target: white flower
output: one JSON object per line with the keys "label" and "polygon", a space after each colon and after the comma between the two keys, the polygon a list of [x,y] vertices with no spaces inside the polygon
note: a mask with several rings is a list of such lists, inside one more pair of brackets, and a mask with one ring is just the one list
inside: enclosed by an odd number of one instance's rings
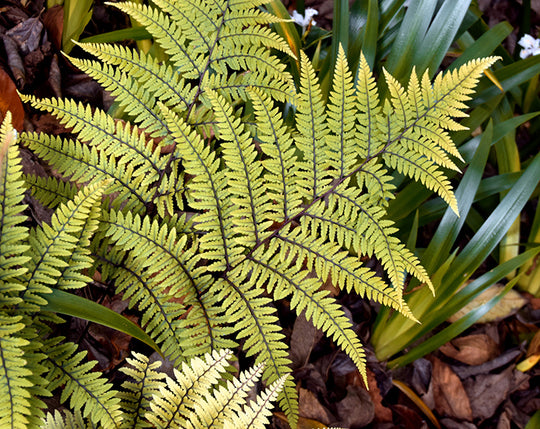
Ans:
{"label": "white flower", "polygon": [[520,53],[520,57],[523,59],[529,56],[534,55],[540,55],[540,39],[536,39],[529,34],[525,34],[519,41],[518,44],[523,47]]}
{"label": "white flower", "polygon": [[312,8],[306,8],[304,16],[299,13],[294,9],[293,14],[291,17],[294,21],[296,23],[302,27],[302,33],[304,33],[306,29],[310,24],[315,25],[317,21],[313,20],[313,16],[318,15],[318,11]]}

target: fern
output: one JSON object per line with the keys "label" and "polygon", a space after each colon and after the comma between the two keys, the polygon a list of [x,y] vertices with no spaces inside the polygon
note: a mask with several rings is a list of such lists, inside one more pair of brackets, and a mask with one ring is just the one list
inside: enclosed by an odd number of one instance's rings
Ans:
{"label": "fern", "polygon": [[[274,302],[287,298],[296,314],[302,313],[348,354],[365,378],[365,356],[352,324],[337,301],[322,286],[328,279],[338,288],[384,304],[416,321],[401,295],[408,274],[432,288],[431,281],[418,260],[395,236],[396,229],[385,214],[395,189],[392,181],[395,171],[417,181],[441,196],[457,213],[457,204],[443,169],[457,169],[452,157],[461,158],[447,131],[461,129],[455,118],[460,118],[479,77],[496,59],[475,60],[430,82],[427,73],[419,78],[414,71],[405,89],[385,71],[388,98],[380,99],[375,78],[362,56],[357,77],[350,72],[343,49],[339,52],[328,102],[323,99],[317,74],[305,53],[300,54],[301,75],[298,88],[274,50],[293,56],[286,43],[267,27],[280,20],[259,8],[265,1],[155,1],[155,7],[131,3],[113,4],[144,26],[168,57],[163,62],[129,48],[106,44],[79,44],[97,60],[70,60],[112,92],[124,113],[122,120],[70,100],[23,98],[37,108],[51,113],[72,132],[70,139],[26,132],[20,140],[65,177],[63,182],[26,177],[34,195],[56,211],[51,226],[17,232],[15,254],[21,256],[12,286],[6,286],[6,308],[20,308],[29,317],[37,313],[51,287],[78,288],[90,281],[83,270],[95,269],[142,313],[141,325],[179,369],[188,358],[239,345],[254,359],[257,370],[224,389],[216,388],[216,398],[205,397],[217,374],[202,385],[190,385],[201,404],[183,401],[187,381],[166,379],[166,388],[140,355],[133,364],[149,377],[140,375],[141,391],[128,384],[119,396],[99,377],[95,379],[72,345],[55,344],[70,371],[50,368],[43,386],[52,388],[88,378],[94,386],[87,390],[67,389],[74,411],[70,421],[88,418],[94,425],[143,427],[145,417],[153,425],[219,422],[224,425],[264,421],[263,410],[283,383],[278,401],[294,428],[298,412],[297,393],[290,373],[288,353]],[[237,405],[225,412],[223,406],[246,389],[259,370],[271,389],[240,416]],[[385,272],[382,277],[362,263],[361,257],[376,257]],[[42,353],[53,353],[33,333],[20,337],[37,343]],[[286,121],[282,115],[284,103],[292,105],[294,116]],[[211,417],[198,414],[199,406],[214,410]],[[23,190],[18,188],[5,197],[19,199]],[[63,421],[58,415],[47,418],[51,425]],[[189,383],[203,379],[193,373]],[[155,410],[152,419],[141,411]],[[25,327],[38,323],[27,319]],[[34,249],[24,248],[27,239]]]}
{"label": "fern", "polygon": [[[124,392],[119,392],[118,397],[122,398],[123,418],[122,428],[144,428],[149,427],[160,428],[177,427],[198,429],[203,428],[230,428],[233,424],[252,429],[263,429],[268,422],[267,418],[284,380],[280,380],[267,388],[251,403],[247,403],[247,395],[259,379],[262,371],[261,365],[252,368],[230,381],[224,382],[223,378],[232,355],[230,349],[205,355],[204,359],[194,357],[189,364],[183,363],[181,371],[174,369],[174,378],[157,371],[161,363],[157,362],[152,363],[143,355],[135,353],[127,360],[130,365],[121,369],[131,379],[123,383]],[[91,419],[85,418],[78,410],[74,414],[69,411],[65,412],[65,418],[57,410],[54,415],[48,414],[44,422],[43,429],[83,428],[92,427]]]}

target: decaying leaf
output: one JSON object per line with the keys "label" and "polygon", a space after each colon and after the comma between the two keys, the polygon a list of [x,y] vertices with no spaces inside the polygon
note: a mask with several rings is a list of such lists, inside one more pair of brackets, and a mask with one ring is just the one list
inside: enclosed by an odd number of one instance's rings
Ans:
{"label": "decaying leaf", "polygon": [[476,334],[463,337],[459,337],[440,347],[440,351],[446,355],[454,359],[469,365],[480,365],[496,357],[498,353],[498,346],[494,340],[489,335],[483,334]]}
{"label": "decaying leaf", "polygon": [[360,427],[364,426],[372,422],[375,416],[375,408],[368,393],[365,389],[358,386],[347,386],[347,394],[345,398],[336,404],[336,408],[340,418],[338,425],[345,427],[352,427],[350,426]]}
{"label": "decaying leaf", "polygon": [[475,377],[472,377],[464,381],[463,385],[470,399],[473,418],[484,420],[494,415],[501,403],[508,397],[510,393],[518,388],[529,379],[529,376],[515,370],[514,365],[505,369],[501,374],[481,374]]}
{"label": "decaying leaf", "polygon": [[38,17],[26,19],[6,32],[9,37],[16,42],[22,54],[26,55],[34,51],[39,47],[43,25]]}
{"label": "decaying leaf", "polygon": [[24,86],[26,77],[25,74],[25,70],[22,59],[19,53],[17,43],[8,36],[0,34],[0,36],[2,39],[7,60],[7,64],[15,79],[15,83],[20,90]]}
{"label": "decaying leaf", "polygon": [[[486,323],[503,319],[512,315],[520,308],[526,304],[527,300],[521,296],[516,290],[510,290],[492,309],[478,320],[477,323]],[[454,322],[467,314],[474,309],[479,307],[484,304],[497,295],[504,289],[504,285],[496,284],[487,289],[448,319],[449,322]]]}
{"label": "decaying leaf", "polygon": [[291,337],[291,352],[292,368],[298,368],[307,364],[310,355],[313,348],[322,337],[323,335],[322,331],[314,327],[312,323],[306,320],[304,311],[297,318],[294,325]]}
{"label": "decaying leaf", "polygon": [[432,357],[432,363],[433,367],[432,380],[434,391],[435,408],[440,415],[457,418],[457,419],[471,421],[472,419],[472,411],[470,402],[465,390],[459,378],[448,365],[436,358]]}
{"label": "decaying leaf", "polygon": [[300,388],[299,393],[299,415],[305,418],[313,419],[327,425],[334,420],[334,416],[321,404],[315,395],[310,391],[306,389]]}

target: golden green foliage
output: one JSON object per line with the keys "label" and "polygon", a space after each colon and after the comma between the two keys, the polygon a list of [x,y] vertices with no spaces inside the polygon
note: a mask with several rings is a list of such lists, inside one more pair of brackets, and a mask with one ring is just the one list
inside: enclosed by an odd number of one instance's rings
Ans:
{"label": "golden green foliage", "polygon": [[[377,83],[363,57],[357,77],[352,75],[342,50],[333,75],[332,91],[327,103],[321,95],[320,83],[305,53],[298,60],[302,66],[298,88],[274,51],[293,55],[283,41],[267,27],[278,19],[258,8],[265,1],[154,1],[156,8],[134,3],[113,4],[143,25],[167,54],[167,61],[159,62],[150,55],[107,43],[79,45],[98,61],[69,59],[114,94],[124,120],[70,100],[23,98],[36,108],[50,112],[73,133],[71,138],[29,133],[20,136],[22,143],[60,172],[68,183],[51,179],[25,178],[36,198],[55,210],[52,221],[30,232],[20,225],[24,189],[14,144],[3,160],[2,197],[11,209],[2,214],[2,349],[15,364],[3,362],[1,382],[13,398],[26,398],[7,407],[3,404],[1,418],[22,421],[43,415],[29,400],[64,385],[63,401],[71,398],[71,422],[86,418],[105,427],[123,427],[123,422],[140,419],[142,408],[133,408],[130,419],[121,411],[131,400],[129,388],[120,395],[92,371],[74,345],[55,339],[38,339],[39,312],[51,287],[78,288],[89,282],[87,269],[100,270],[102,277],[142,313],[141,326],[179,368],[184,360],[219,349],[241,346],[257,365],[266,364],[262,376],[265,383],[284,383],[278,402],[295,427],[298,412],[297,394],[290,372],[286,341],[273,302],[288,298],[291,309],[307,318],[348,354],[365,378],[365,354],[351,322],[337,301],[322,286],[328,280],[339,289],[379,302],[415,320],[402,297],[403,285],[409,273],[431,288],[430,280],[417,258],[395,237],[392,222],[385,217],[389,199],[393,198],[392,174],[397,171],[433,189],[457,212],[454,194],[442,168],[456,168],[450,156],[460,156],[447,131],[461,127],[452,118],[463,116],[464,103],[484,70],[496,59],[472,61],[451,74],[439,75],[432,85],[426,74],[420,78],[413,73],[406,89],[386,73],[389,99],[380,100]],[[147,403],[182,423],[184,404],[169,395]],[[360,257],[375,257],[384,269],[384,277],[364,265]],[[206,406],[194,409],[201,423],[207,416],[196,411],[215,406],[209,397]],[[42,392],[32,392],[29,377],[45,377],[32,386],[41,386]],[[167,383],[172,392],[185,389],[180,381]],[[283,111],[293,111],[292,120],[286,120]],[[48,418],[52,428],[61,417]],[[160,426],[160,415],[150,422]],[[35,356],[46,356],[41,365]]]}
{"label": "golden green foliage", "polygon": [[[223,380],[228,361],[232,356],[230,349],[205,355],[204,359],[194,357],[188,364],[184,362],[179,370],[174,369],[174,378],[157,371],[162,363],[158,361],[151,363],[143,354],[133,353],[133,358],[128,358],[129,367],[122,368],[123,372],[131,378],[122,385],[125,390],[118,393],[122,408],[122,423],[120,427],[133,429],[146,428],[165,428],[176,427],[197,429],[202,428],[224,429],[239,428],[263,429],[268,422],[271,408],[284,382],[283,378],[270,385],[253,400],[248,402],[248,394],[252,391],[262,372],[262,365],[256,366],[227,382]],[[82,429],[94,427],[91,423],[93,419],[85,419],[77,408],[74,414],[67,410],[63,415],[58,411],[47,415],[42,429]]]}

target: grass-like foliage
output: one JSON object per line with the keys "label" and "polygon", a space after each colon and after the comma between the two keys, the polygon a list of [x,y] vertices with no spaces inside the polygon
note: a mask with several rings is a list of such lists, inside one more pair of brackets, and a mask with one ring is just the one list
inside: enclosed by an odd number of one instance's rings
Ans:
{"label": "grass-like foliage", "polygon": [[[24,187],[14,144],[2,161],[2,308],[2,348],[14,363],[1,356],[2,397],[21,398],[2,405],[0,418],[18,422],[39,418],[39,396],[64,385],[62,399],[95,423],[109,428],[122,426],[121,402],[130,391],[118,394],[70,344],[57,339],[43,339],[39,323],[48,315],[39,311],[52,287],[71,290],[89,282],[88,269],[95,269],[142,314],[141,325],[177,367],[186,359],[218,349],[240,347],[259,364],[264,363],[263,382],[284,381],[279,403],[295,427],[298,410],[296,389],[290,373],[288,352],[274,302],[287,299],[293,312],[302,313],[348,354],[365,377],[365,356],[350,319],[323,285],[329,280],[337,288],[381,303],[414,319],[401,295],[408,273],[431,288],[431,281],[415,256],[394,235],[395,229],[384,214],[393,195],[393,173],[411,177],[433,190],[457,211],[456,201],[442,168],[457,169],[451,158],[460,156],[447,131],[462,129],[457,122],[482,72],[496,59],[475,60],[431,82],[426,74],[420,77],[413,73],[406,89],[387,73],[388,99],[380,100],[375,79],[363,57],[357,77],[351,74],[343,51],[337,58],[329,100],[324,101],[313,65],[303,53],[299,59],[301,74],[298,88],[274,52],[292,55],[288,45],[267,27],[278,19],[258,8],[264,1],[154,1],[156,8],[128,2],[113,4],[144,26],[168,57],[164,62],[126,47],[103,44],[80,45],[98,61],[69,59],[112,93],[124,115],[122,120],[70,100],[23,98],[37,108],[51,113],[72,132],[72,138],[26,133],[20,141],[65,177],[65,181],[26,177],[34,196],[56,211],[51,222],[31,232],[20,225]],[[160,399],[151,405],[178,416],[183,403]],[[361,257],[375,257],[385,271],[383,277],[363,265]]]}

